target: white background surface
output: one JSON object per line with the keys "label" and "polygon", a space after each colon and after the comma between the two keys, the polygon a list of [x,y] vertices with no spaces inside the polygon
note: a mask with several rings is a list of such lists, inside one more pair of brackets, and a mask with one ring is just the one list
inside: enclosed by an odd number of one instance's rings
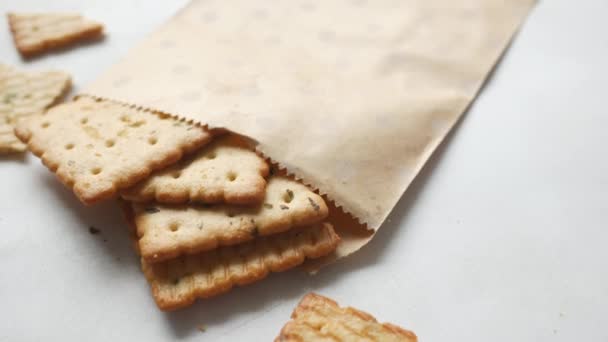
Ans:
{"label": "white background surface", "polygon": [[[415,331],[423,341],[608,341],[608,158],[608,113],[605,106],[608,98],[608,1],[546,0],[539,3],[475,104],[414,182],[374,240],[357,254],[325,269],[313,278],[297,272],[275,275],[259,283],[169,314],[157,310],[131,247],[118,207],[111,202],[86,209],[33,157],[0,159],[0,341],[69,340],[107,341],[138,340],[154,341],[181,340],[269,341],[274,338],[302,295],[313,290]],[[0,10],[76,11],[106,23],[106,41],[24,62],[19,58],[12,44],[4,17],[0,23],[0,60],[29,70],[55,68],[72,73],[76,91],[122,56],[131,46],[182,6],[186,1],[157,2],[137,1],[19,1],[1,1]],[[102,233],[91,236],[87,227],[96,226]],[[204,334],[196,329],[198,323],[208,327]]]}

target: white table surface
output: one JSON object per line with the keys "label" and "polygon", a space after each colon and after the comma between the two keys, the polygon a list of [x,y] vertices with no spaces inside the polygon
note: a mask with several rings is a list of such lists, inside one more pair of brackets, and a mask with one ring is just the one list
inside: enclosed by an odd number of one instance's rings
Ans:
{"label": "white table surface", "polygon": [[[608,86],[608,1],[545,0],[539,3],[475,104],[411,186],[375,239],[361,251],[312,277],[296,272],[274,275],[266,280],[172,314],[162,313],[156,308],[129,242],[119,208],[111,203],[85,208],[31,154],[22,159],[0,158],[0,341],[75,340],[100,341],[150,341],[183,340],[270,341],[277,333],[302,295],[313,290],[376,315],[380,320],[393,322],[414,330],[423,341],[608,341],[608,155]],[[74,10],[106,23],[106,41],[23,62],[14,50],[4,17],[0,21],[0,60],[27,69],[59,68],[72,73],[76,91],[122,56],[129,47],[170,16],[186,1],[41,1],[0,1],[0,11]],[[98,227],[102,233],[91,236],[88,226]],[[199,323],[208,327],[205,333],[196,330]]]}

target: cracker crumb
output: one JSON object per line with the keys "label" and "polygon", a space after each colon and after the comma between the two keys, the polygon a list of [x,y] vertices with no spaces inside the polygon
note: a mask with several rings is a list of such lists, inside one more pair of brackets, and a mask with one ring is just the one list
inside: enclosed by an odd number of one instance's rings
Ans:
{"label": "cracker crumb", "polygon": [[206,329],[205,325],[201,324],[199,324],[198,326],[197,324],[197,329],[201,332],[205,332],[206,330]]}

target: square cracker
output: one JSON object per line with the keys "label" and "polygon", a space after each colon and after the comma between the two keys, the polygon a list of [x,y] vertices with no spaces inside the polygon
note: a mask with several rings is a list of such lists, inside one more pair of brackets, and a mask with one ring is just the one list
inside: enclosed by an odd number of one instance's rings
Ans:
{"label": "square cracker", "polygon": [[304,262],[306,258],[318,258],[332,253],[340,241],[330,224],[325,223],[302,229],[260,238],[240,245],[224,247],[194,255],[184,256],[159,263],[149,264],[142,259],[142,269],[151,287],[154,298],[159,308],[163,310],[173,310],[190,305],[198,298],[208,298],[228,291],[235,285],[242,286],[263,279],[271,272],[281,272],[297,266]]}
{"label": "square cracker", "polygon": [[67,73],[56,71],[32,72],[24,72],[0,63],[0,154],[5,153],[22,152],[26,150],[26,146],[16,138],[13,132],[17,121],[28,116],[40,114],[47,108],[63,97],[70,87],[70,77]]}
{"label": "square cracker", "polygon": [[310,292],[303,298],[292,313],[292,319],[282,329],[275,342],[339,341],[391,341],[416,342],[417,338],[414,333],[389,323],[379,323],[374,317],[367,313],[350,307],[342,308],[333,300]]}
{"label": "square cracker", "polygon": [[245,139],[231,134],[219,138],[192,156],[186,158],[178,163],[167,168],[156,172],[149,177],[135,186],[122,192],[122,197],[130,201],[139,202],[155,201],[161,203],[171,203],[176,204],[190,202],[213,203],[222,202],[234,204],[252,204],[260,202],[264,198],[266,182],[265,178],[269,172],[268,164],[250,148],[248,143]]}
{"label": "square cracker", "polygon": [[235,245],[259,237],[283,232],[295,227],[307,226],[322,221],[328,214],[327,206],[321,197],[300,183],[283,177],[274,176],[269,179],[263,204],[252,206],[226,205],[225,204],[209,206],[197,205],[132,204],[127,216],[131,216],[138,239],[139,249],[143,259],[150,263],[166,260],[182,254],[192,254],[211,249],[224,245]]}
{"label": "square cracker", "polygon": [[95,38],[102,36],[103,26],[99,23],[84,18],[80,15],[67,13],[8,13],[8,20],[15,44],[22,56],[29,57],[39,54],[53,48],[61,47],[69,45],[79,41]]}
{"label": "square cracker", "polygon": [[60,181],[72,189],[78,198],[85,204],[91,204],[115,196],[119,190],[129,187],[148,176],[152,171],[165,167],[179,160],[183,154],[195,150],[210,141],[211,135],[206,129],[174,119],[164,114],[140,110],[109,101],[96,100],[88,97],[83,97],[51,108],[46,114],[20,121],[15,130],[16,135],[26,144],[33,153],[41,158],[44,165],[57,174]]}

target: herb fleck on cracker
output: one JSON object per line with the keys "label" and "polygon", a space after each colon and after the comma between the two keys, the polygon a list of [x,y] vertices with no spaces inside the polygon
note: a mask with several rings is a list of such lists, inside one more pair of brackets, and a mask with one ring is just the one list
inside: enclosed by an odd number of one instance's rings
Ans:
{"label": "herb fleck on cracker", "polygon": [[294,194],[292,190],[288,189],[286,191],[286,200],[288,203],[292,201],[294,198]]}
{"label": "herb fleck on cracker", "polygon": [[3,101],[6,105],[7,104],[11,103],[12,101],[16,96],[16,94],[14,93],[8,93],[4,95]]}
{"label": "herb fleck on cracker", "polygon": [[273,207],[273,205],[269,203],[265,203],[263,204],[264,208],[268,209],[272,209]]}
{"label": "herb fleck on cracker", "polygon": [[161,210],[155,207],[147,207],[144,209],[146,213],[151,214],[157,213]]}
{"label": "herb fleck on cracker", "polygon": [[282,204],[280,205],[280,209],[284,210],[288,210],[290,208],[286,205]]}
{"label": "herb fleck on cracker", "polygon": [[308,197],[308,200],[310,204],[313,208],[315,211],[319,211],[320,209],[320,207],[312,198]]}
{"label": "herb fleck on cracker", "polygon": [[128,126],[131,127],[136,128],[141,126],[146,123],[145,122],[144,120],[139,120],[129,124]]}

